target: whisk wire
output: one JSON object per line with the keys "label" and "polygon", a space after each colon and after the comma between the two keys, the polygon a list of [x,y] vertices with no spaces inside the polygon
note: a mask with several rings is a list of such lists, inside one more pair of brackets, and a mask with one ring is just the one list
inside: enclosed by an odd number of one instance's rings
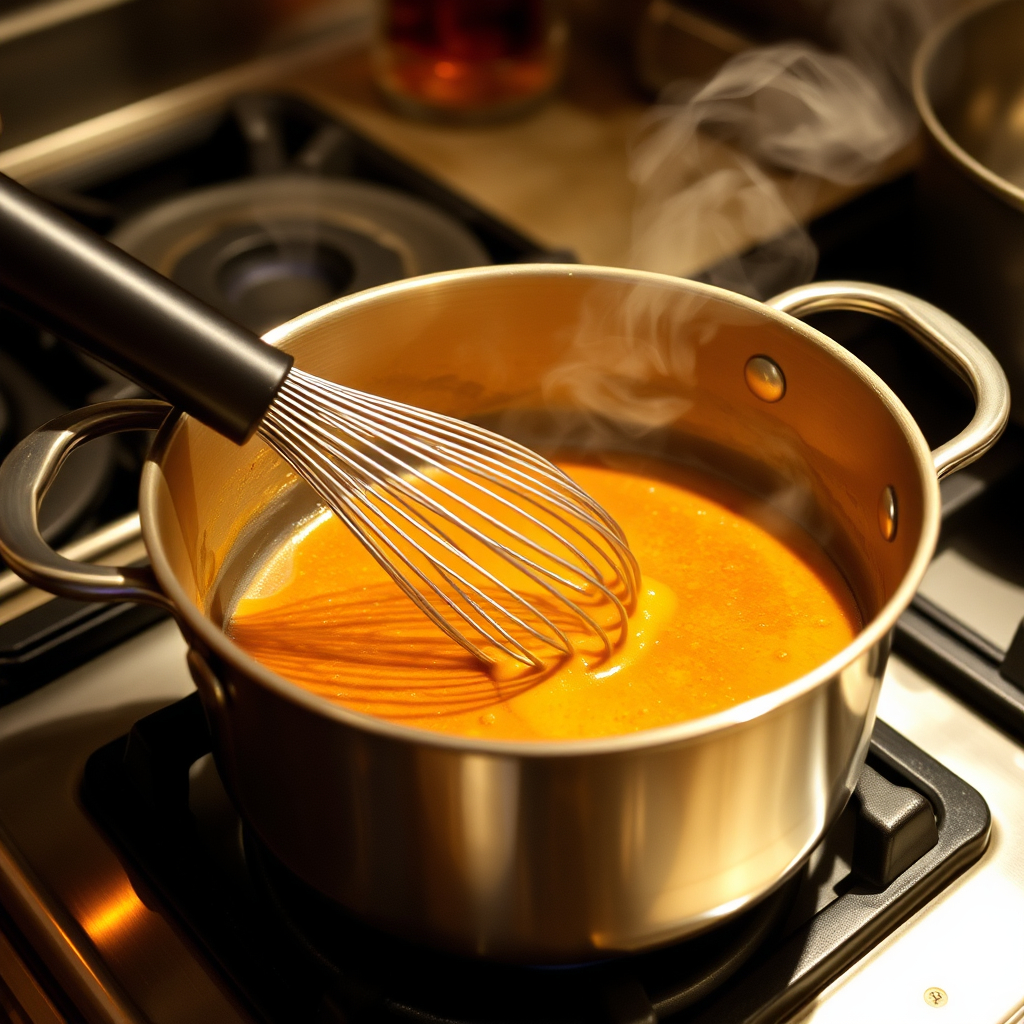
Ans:
{"label": "whisk wire", "polygon": [[[365,528],[415,575],[445,604],[496,647],[502,643],[437,586],[356,504],[365,490],[362,483],[345,476],[345,480],[352,484],[348,493],[316,467],[320,465],[332,466],[317,447],[306,442],[306,452],[311,464],[306,475],[307,481],[331,499],[332,508],[339,505],[338,512],[356,535],[362,537],[360,526]],[[557,635],[558,639],[552,639],[506,609],[490,596],[443,563],[436,562],[437,571],[470,606],[476,607],[462,586],[473,590],[479,599],[493,606],[534,637],[566,654],[571,653],[571,643],[562,631],[546,616],[538,612],[520,595],[488,572],[487,577],[500,589],[532,611]],[[368,544],[371,554],[428,615],[455,640],[458,636],[430,603],[423,600],[418,590],[409,587],[407,580],[375,545]],[[532,665],[540,668],[543,664],[520,643],[493,617],[482,612],[482,617]],[[426,550],[405,532],[391,524],[392,528],[406,544],[428,559]],[[288,444],[278,436],[282,454],[289,453],[293,456],[299,451],[294,444]],[[490,660],[474,645],[470,651],[484,660]],[[385,496],[379,495],[380,500],[399,511]],[[380,512],[371,504],[366,505],[378,517]],[[466,558],[467,564],[476,565]],[[456,554],[463,554],[453,547]]]}
{"label": "whisk wire", "polygon": [[[403,471],[399,474],[388,472],[384,464],[375,460],[366,460],[365,469],[384,471],[395,487],[422,501],[438,515],[458,524],[472,534],[475,538],[493,549],[497,547],[490,537],[478,530],[469,530],[464,522],[453,517],[446,507],[430,498],[425,490],[410,487],[405,478],[414,477],[426,487],[434,487],[446,498],[537,552],[573,571],[578,568],[564,559],[559,559],[540,545],[514,530],[507,524],[485,512],[423,472],[418,466],[394,457],[392,452],[368,441],[366,446],[382,460],[395,462]],[[451,470],[427,452],[420,455],[420,461],[446,472],[453,478],[498,501],[508,509],[527,517],[537,527],[568,548],[570,552],[583,562],[589,571],[596,577],[598,571],[591,561],[577,548],[571,545],[551,527],[526,513],[503,496],[487,489],[463,474]],[[548,575],[563,585],[585,592],[585,588],[571,580],[553,573],[535,562],[530,562],[531,568]],[[311,428],[320,435],[322,442],[329,447],[334,447],[336,439],[314,423]],[[358,458],[360,454],[357,449],[346,446],[348,452]],[[572,525],[561,516],[557,516],[566,528],[573,529]],[[499,483],[498,479],[489,474],[487,478]],[[609,598],[615,597],[609,592]]]}
{"label": "whisk wire", "polygon": [[[329,498],[331,508],[362,541],[371,555],[424,614],[448,635],[481,660],[486,661],[492,660],[475,644],[444,617],[407,578],[377,544],[368,540],[364,534],[364,529],[374,536],[414,573],[439,599],[470,624],[486,639],[494,642],[489,633],[461,609],[416,566],[410,563],[402,551],[357,508],[351,498],[343,494],[338,494],[329,479],[325,481],[322,475],[312,465],[306,465],[302,474],[313,487]],[[283,456],[302,454],[271,430],[267,430],[267,438]],[[529,664],[539,663],[527,651]],[[518,650],[519,645],[512,639],[512,643]]]}
{"label": "whisk wire", "polygon": [[[588,557],[551,526],[526,513],[523,508],[461,473],[456,472],[433,456],[433,450],[420,446],[402,444],[409,454],[420,461],[432,466],[499,502],[506,508],[523,516],[557,542],[568,548],[569,553],[584,563],[592,580],[600,581],[599,570]],[[487,521],[490,525],[552,560],[556,560],[553,554],[536,542],[511,529],[510,525],[486,513],[419,470],[413,463],[394,458],[391,452],[367,441],[366,446],[383,459],[390,459],[401,467],[402,474],[391,477],[396,486],[404,486],[403,476],[415,475],[425,486],[433,486],[448,499],[462,506],[467,511]],[[479,469],[463,458],[453,458],[453,462],[459,466],[472,469],[477,476],[510,490],[519,497],[537,506],[542,506],[541,495],[534,488],[517,486],[505,476]],[[614,573],[617,568],[606,552],[565,516],[546,509],[547,514],[592,546],[605,560]],[[584,593],[587,588],[565,578],[552,575],[558,582]],[[619,539],[598,525],[594,528],[611,544],[620,544]],[[553,493],[550,500],[564,510],[573,508]],[[438,515],[451,518],[444,506],[432,502],[432,508]],[[489,546],[495,547],[488,536],[477,531],[475,537]],[[577,567],[564,559],[556,559],[564,567],[575,571]],[[343,427],[344,423],[336,416],[327,416],[336,426]],[[547,570],[535,563],[530,563],[533,569],[547,574]],[[321,430],[321,434],[326,443],[330,443],[331,435]],[[619,600],[606,588],[602,588],[610,600]],[[416,496],[430,502],[424,492],[419,492]],[[381,437],[386,432],[381,428]]]}
{"label": "whisk wire", "polygon": [[[317,379],[317,390],[325,397],[330,397],[339,407],[366,412],[366,418],[381,431],[391,431],[396,409],[409,410],[409,422],[428,425],[433,433],[423,430],[418,433],[426,439],[429,448],[444,451],[458,459],[459,450],[457,446],[448,449],[443,445],[446,437],[464,448],[471,445],[484,457],[491,452],[494,464],[520,476],[527,485],[535,480],[508,462],[508,448],[494,444],[497,435],[478,426],[424,410],[406,406]],[[625,539],[617,523],[585,492],[575,487],[564,472],[527,448],[518,445],[516,455],[529,464],[543,477],[564,490],[567,481],[573,488],[573,499],[583,503],[621,542]],[[568,509],[576,509],[559,490],[549,484],[546,497]],[[352,430],[351,423],[335,415],[335,420],[343,429]],[[401,439],[408,441],[415,432],[411,429],[400,435]]]}
{"label": "whisk wire", "polygon": [[[388,430],[393,424],[396,407],[410,410],[409,423],[420,423],[431,429],[420,432],[431,447],[443,446],[443,440],[447,437],[463,447],[473,446],[479,455],[492,454],[495,465],[502,466],[510,473],[518,473],[526,484],[534,480],[513,464],[508,464],[508,446],[495,445],[496,435],[476,425],[459,421],[425,410],[405,406],[323,381],[318,381],[318,389],[325,397],[329,396],[341,407],[365,412],[368,421],[374,422],[379,429]],[[572,483],[565,473],[537,454],[522,446],[518,446],[517,457],[532,466],[538,474],[564,489],[567,482]],[[572,497],[582,503],[622,541],[624,537],[617,523],[587,493],[573,486]],[[548,486],[548,497],[552,500],[570,507],[564,495],[554,487]],[[450,452],[457,457],[458,447],[453,447]],[[408,439],[409,434],[402,434],[403,439]]]}
{"label": "whisk wire", "polygon": [[[476,597],[511,618],[513,622],[539,639],[565,653],[571,653],[571,645],[564,632],[508,585],[488,571],[481,571],[487,581],[541,619],[558,637],[557,641],[533,628],[528,622],[511,613],[486,593],[444,562],[437,560],[434,567],[454,587],[456,579],[462,586],[472,589]],[[423,531],[432,542],[439,544],[474,568],[482,569],[442,530],[404,502],[405,508],[400,508],[383,493],[377,493],[376,498],[411,525]],[[414,567],[417,573],[446,604],[479,629],[478,625],[462,608],[455,605]],[[391,523],[392,527],[402,540],[425,559],[429,557],[424,547],[405,531]],[[486,616],[487,621],[500,631],[506,639],[511,639],[510,635],[492,616]],[[457,592],[465,601],[472,601],[461,587]],[[400,555],[401,551],[389,543],[390,548]],[[381,513],[370,504],[370,508],[376,515]],[[379,530],[374,530],[375,535],[383,537]],[[403,557],[403,562],[411,564]]]}
{"label": "whisk wire", "polygon": [[[612,644],[605,627],[579,600],[607,609],[622,638],[639,590],[639,569],[621,530],[612,518],[562,471],[522,445],[470,423],[333,384],[293,368],[260,426],[260,434],[311,484],[409,598],[445,633],[482,661],[494,662],[499,652],[534,668],[543,668],[545,656],[572,654],[574,642],[546,608],[551,601],[610,652]],[[528,585],[525,590],[479,561],[476,548],[514,568]]]}

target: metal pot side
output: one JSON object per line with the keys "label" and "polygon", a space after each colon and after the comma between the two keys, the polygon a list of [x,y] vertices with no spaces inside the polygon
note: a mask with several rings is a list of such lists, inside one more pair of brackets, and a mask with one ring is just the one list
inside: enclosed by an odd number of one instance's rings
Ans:
{"label": "metal pot side", "polygon": [[[925,151],[917,173],[917,201],[921,231],[920,250],[923,289],[982,338],[1001,361],[1013,390],[1024,394],[1024,98],[1024,0],[985,0],[962,7],[937,26],[922,43],[913,70],[913,96],[925,128]],[[1011,415],[1024,424],[1024,409],[1018,405]]]}
{"label": "metal pot side", "polygon": [[[185,416],[165,425],[145,469],[139,510],[154,569],[190,644],[190,663],[214,729],[217,762],[243,815],[269,849],[296,874],[358,915],[393,932],[462,952],[528,962],[570,962],[650,947],[699,931],[765,895],[800,865],[848,800],[866,751],[892,625],[913,594],[934,548],[938,527],[938,488],[930,454],[917,426],[881,381],[832,341],[791,317],[740,296],[676,278],[599,268],[536,266],[460,271],[391,284],[323,307],[277,330],[269,339],[292,352],[303,370],[447,413],[553,427],[567,409],[599,441],[610,419],[625,425],[652,454],[682,433],[685,458],[737,477],[811,532],[846,575],[867,625],[852,645],[806,678],[715,716],[633,735],[567,743],[499,743],[442,736],[364,716],[322,700],[266,670],[233,645],[221,630],[274,505],[284,508],[304,488],[259,440],[239,449]],[[768,355],[784,372],[785,396],[774,403],[757,398],[745,380],[745,364],[754,355]],[[897,495],[898,529],[885,538],[879,505],[887,486]]]}

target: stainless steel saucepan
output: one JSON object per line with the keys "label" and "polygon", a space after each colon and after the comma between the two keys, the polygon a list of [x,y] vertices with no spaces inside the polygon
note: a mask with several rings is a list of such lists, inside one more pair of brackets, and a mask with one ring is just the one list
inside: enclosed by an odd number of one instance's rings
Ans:
{"label": "stainless steel saucepan", "polygon": [[[31,582],[74,599],[150,601],[172,610],[189,645],[188,661],[212,726],[217,764],[242,815],[266,847],[296,875],[361,917],[394,933],[472,954],[530,962],[568,962],[647,948],[700,931],[754,903],[798,869],[849,799],[865,755],[894,623],[915,592],[935,546],[939,525],[938,478],[981,455],[1004,429],[1009,401],[1005,375],[985,347],[950,317],[918,299],[881,287],[849,283],[809,284],[766,303],[673,277],[594,267],[537,265],[466,270],[398,282],[334,302],[288,323],[267,336],[311,372],[374,393],[547,439],[623,443],[697,463],[742,482],[810,531],[841,567],[867,623],[855,641],[825,664],[783,688],[713,716],[635,734],[570,742],[499,742],[440,735],[356,713],[309,693],[259,664],[226,638],[223,627],[259,559],[316,506],[312,495],[258,439],[240,449],[189,417],[156,402],[114,402],[70,413],[25,439],[0,469],[0,551]],[[35,525],[39,500],[62,460],[75,446],[103,433],[161,427],[144,469],[139,508],[152,569],[96,567],[67,561],[44,544]],[[976,398],[977,414],[962,434],[932,453],[906,409],[867,366],[795,317],[826,309],[866,310],[901,324],[965,378]]]}
{"label": "stainless steel saucepan", "polygon": [[[983,0],[958,7],[925,38],[913,68],[913,94],[924,125],[926,149],[917,173],[917,196],[921,217],[922,286],[986,340],[1004,367],[1018,400],[1024,393],[1024,0]],[[1015,420],[1024,424],[1024,408],[1019,401],[1012,412]]]}

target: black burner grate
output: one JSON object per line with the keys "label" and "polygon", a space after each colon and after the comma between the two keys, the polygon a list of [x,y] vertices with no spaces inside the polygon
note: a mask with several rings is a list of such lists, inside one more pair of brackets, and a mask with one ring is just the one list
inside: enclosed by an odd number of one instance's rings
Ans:
{"label": "black burner grate", "polygon": [[378,1020],[416,1022],[606,1021],[610,1024],[646,1024],[667,1018],[713,1024],[779,1021],[809,999],[982,854],[989,837],[988,807],[978,793],[883,723],[877,723],[868,760],[855,797],[802,872],[761,904],[711,933],[655,952],[592,965],[553,969],[515,967],[460,959],[395,940],[363,925],[295,879],[249,836],[242,845],[240,823],[222,793],[211,803],[209,740],[197,694],[142,719],[129,734],[98,750],[88,761],[83,787],[85,805],[114,840],[142,900],[173,915],[234,988],[255,1019],[265,1022]]}
{"label": "black burner grate", "polygon": [[1010,649],[1004,653],[932,602],[919,595],[898,621],[894,637],[894,650],[1018,741],[1024,741],[1024,621],[1018,628]]}

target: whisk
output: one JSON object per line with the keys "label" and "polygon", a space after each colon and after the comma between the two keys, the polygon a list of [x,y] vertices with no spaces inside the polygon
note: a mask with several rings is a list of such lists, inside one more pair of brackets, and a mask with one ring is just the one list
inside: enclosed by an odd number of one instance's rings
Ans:
{"label": "whisk", "polygon": [[501,664],[504,657],[535,670],[593,640],[606,653],[623,636],[641,584],[639,569],[623,533],[612,517],[556,466],[523,445],[474,424],[338,385],[295,368],[291,356],[268,344],[0,174],[0,298],[240,445],[257,432],[347,525],[399,587],[441,630],[484,663]]}

